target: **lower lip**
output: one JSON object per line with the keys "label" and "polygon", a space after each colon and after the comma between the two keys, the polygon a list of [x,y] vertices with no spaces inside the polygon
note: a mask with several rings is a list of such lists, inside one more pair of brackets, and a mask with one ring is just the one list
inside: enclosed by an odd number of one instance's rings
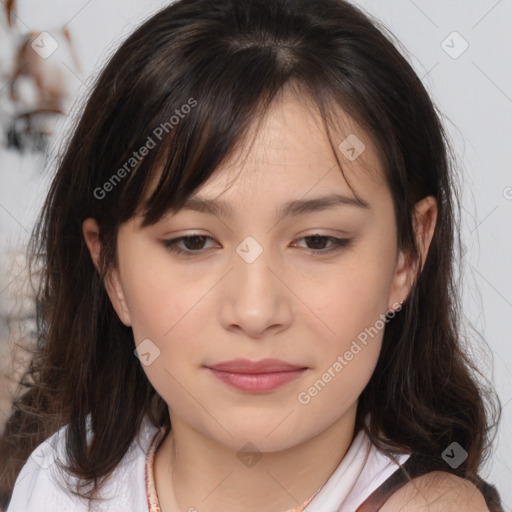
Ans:
{"label": "lower lip", "polygon": [[242,391],[255,392],[270,391],[278,388],[300,377],[306,370],[305,368],[292,371],[256,374],[250,374],[232,373],[208,368],[217,378],[230,385]]}

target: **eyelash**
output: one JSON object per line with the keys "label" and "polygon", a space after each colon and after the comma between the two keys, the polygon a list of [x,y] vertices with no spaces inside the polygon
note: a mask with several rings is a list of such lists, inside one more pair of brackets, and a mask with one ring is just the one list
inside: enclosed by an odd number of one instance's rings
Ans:
{"label": "eyelash", "polygon": [[[340,239],[332,236],[314,235],[309,235],[300,239],[318,238],[324,240],[332,241],[333,245],[327,249],[308,249],[314,254],[328,254],[339,251],[350,246],[352,242],[352,239]],[[195,238],[213,239],[210,237],[205,235],[201,235],[190,235],[163,241],[163,245],[170,251],[182,255],[190,256],[200,254],[202,250],[185,250],[177,247],[177,244],[185,240],[189,240]]]}

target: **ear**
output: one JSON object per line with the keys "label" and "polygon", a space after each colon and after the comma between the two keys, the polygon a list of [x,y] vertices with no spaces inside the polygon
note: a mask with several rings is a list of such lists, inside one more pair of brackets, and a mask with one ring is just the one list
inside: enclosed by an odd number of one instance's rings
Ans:
{"label": "ear", "polygon": [[433,236],[437,220],[437,202],[433,196],[427,196],[415,204],[414,227],[417,242],[421,255],[421,267],[420,271],[423,270],[424,265]]}
{"label": "ear", "polygon": [[[413,218],[413,225],[417,243],[421,256],[421,267],[420,271],[423,269],[435,228],[437,219],[437,202],[433,196],[427,196],[416,203]],[[390,309],[397,310],[397,305],[400,301],[404,301],[408,295],[414,283],[418,269],[417,263],[400,251],[398,262],[393,281],[390,296],[390,302],[393,303],[387,307]]]}
{"label": "ear", "polygon": [[[104,285],[111,302],[120,320],[127,326],[131,326],[131,321],[118,268],[112,268],[107,273],[104,279]],[[82,227],[83,235],[94,265],[100,273],[100,258],[101,252],[100,229],[96,220],[92,218],[88,218],[83,222]]]}

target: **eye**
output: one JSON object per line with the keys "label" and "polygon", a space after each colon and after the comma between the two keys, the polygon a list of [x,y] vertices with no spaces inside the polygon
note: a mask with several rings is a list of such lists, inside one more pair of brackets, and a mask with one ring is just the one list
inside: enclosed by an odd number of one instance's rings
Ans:
{"label": "eye", "polygon": [[[163,245],[170,251],[179,254],[190,256],[194,254],[199,254],[204,252],[204,245],[207,240],[214,240],[210,237],[205,235],[194,234],[192,235],[184,236],[177,238],[163,241]],[[313,245],[313,247],[305,247],[314,253],[323,254],[334,252],[347,247],[352,243],[352,239],[340,239],[335,237],[316,234],[299,239],[305,240],[308,245]],[[325,244],[330,242],[332,244],[326,248]],[[181,247],[179,244],[183,244]]]}
{"label": "eye", "polygon": [[[169,250],[176,253],[180,254],[189,255],[193,253],[199,253],[203,248],[205,240],[208,239],[212,240],[212,238],[208,236],[204,235],[197,235],[192,235],[184,236],[177,238],[163,241],[163,245]],[[183,242],[186,248],[183,249],[177,245]]]}
{"label": "eye", "polygon": [[[317,234],[304,237],[300,240],[306,240],[309,244],[315,247],[306,247],[311,250],[315,253],[319,253],[324,254],[333,252],[338,251],[349,246],[353,241],[350,239],[340,239],[335,237],[329,236],[325,236]],[[326,242],[331,242],[331,246],[326,248],[324,247]]]}

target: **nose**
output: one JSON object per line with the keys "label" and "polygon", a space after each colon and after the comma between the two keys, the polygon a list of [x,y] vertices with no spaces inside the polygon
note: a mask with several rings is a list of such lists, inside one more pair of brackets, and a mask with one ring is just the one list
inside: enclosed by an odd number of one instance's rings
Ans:
{"label": "nose", "polygon": [[260,339],[271,333],[275,334],[287,328],[291,323],[293,312],[293,295],[286,285],[286,277],[282,268],[276,260],[272,261],[270,250],[264,250],[261,245],[249,240],[248,244],[241,243],[233,259],[233,268],[226,277],[220,312],[221,323],[225,329],[241,334],[249,338]]}

